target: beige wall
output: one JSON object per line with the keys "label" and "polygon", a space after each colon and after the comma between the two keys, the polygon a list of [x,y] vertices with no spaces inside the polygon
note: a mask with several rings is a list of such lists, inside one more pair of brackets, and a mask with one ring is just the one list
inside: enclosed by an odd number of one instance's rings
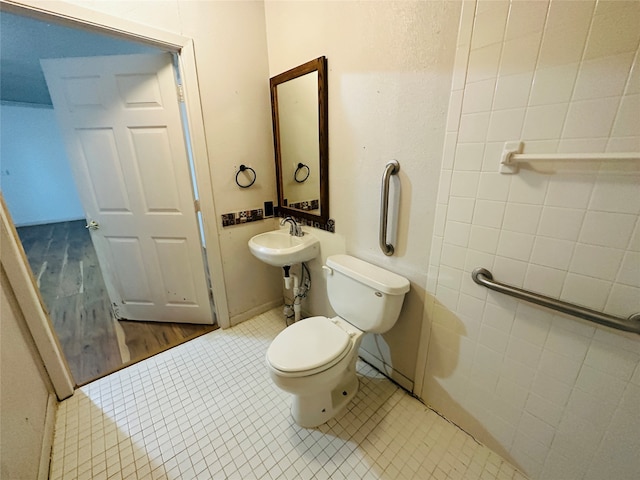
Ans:
{"label": "beige wall", "polygon": [[[0,477],[10,479],[25,479],[47,478],[46,472],[39,472],[41,465],[40,461],[42,450],[51,445],[53,434],[53,403],[47,419],[48,402],[53,402],[53,391],[43,365],[5,272],[4,268],[0,267],[0,406]],[[48,462],[41,467],[48,468]]]}
{"label": "beige wall", "polygon": [[[264,201],[276,201],[275,171],[274,167],[264,12],[262,1],[98,1],[74,0],[71,3],[194,39],[197,68],[211,172],[214,200],[218,218],[213,218],[208,211],[209,220],[221,225],[219,214],[248,209],[262,208]],[[275,228],[274,219],[218,229],[219,233],[229,312],[232,324],[248,318],[265,306],[280,302],[281,294],[278,270],[259,261],[251,256],[246,244],[251,236]],[[235,174],[241,163],[254,168],[257,174],[257,181],[250,189],[240,189],[235,182]]]}
{"label": "beige wall", "polygon": [[531,478],[560,479],[637,478],[640,466],[637,449],[640,444],[640,338],[519,302],[474,284],[469,272],[480,266],[490,269],[497,280],[623,317],[640,311],[640,173],[638,162],[584,165],[557,163],[522,169],[517,175],[501,175],[496,171],[504,141],[523,140],[525,152],[599,152],[640,151],[640,83],[639,78],[640,2],[544,1],[480,2],[466,2],[463,12],[449,112],[431,261],[429,292],[435,295],[430,346],[422,350],[421,360],[427,368],[419,395],[447,417],[523,468]]}
{"label": "beige wall", "polygon": [[[444,132],[446,104],[450,85],[460,4],[456,2],[420,2],[325,2],[267,1],[265,5],[269,59],[269,74],[273,76],[322,55],[327,56],[328,68],[329,124],[330,215],[336,221],[336,234],[322,236],[322,254],[335,253],[343,246],[348,253],[408,277],[412,287],[397,325],[387,335],[366,337],[362,348],[395,369],[395,378],[410,389],[412,385],[423,313],[424,293]],[[385,164],[392,159],[397,159],[401,166],[398,183],[395,178],[392,187],[393,203],[398,208],[391,217],[394,224],[396,255],[387,258],[378,247],[380,183]],[[326,289],[320,260],[311,261],[313,286],[305,307],[313,314],[333,314],[326,298]]]}

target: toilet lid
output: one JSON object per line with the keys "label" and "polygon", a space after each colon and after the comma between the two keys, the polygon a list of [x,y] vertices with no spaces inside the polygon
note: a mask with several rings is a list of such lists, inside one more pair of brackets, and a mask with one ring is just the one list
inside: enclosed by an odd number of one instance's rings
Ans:
{"label": "toilet lid", "polygon": [[281,332],[273,341],[267,351],[267,359],[274,368],[284,372],[300,372],[315,369],[330,362],[340,355],[348,348],[350,340],[349,334],[325,317],[310,317],[293,324]]}

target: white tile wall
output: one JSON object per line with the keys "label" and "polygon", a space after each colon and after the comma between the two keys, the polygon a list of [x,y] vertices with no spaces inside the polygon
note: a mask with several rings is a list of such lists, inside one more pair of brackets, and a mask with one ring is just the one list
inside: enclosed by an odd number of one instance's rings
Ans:
{"label": "white tile wall", "polygon": [[328,423],[313,429],[300,428],[293,423],[289,413],[290,397],[271,382],[264,361],[267,346],[284,325],[279,308],[227,330],[218,330],[85,386],[58,406],[50,479],[242,479],[424,479],[455,480],[468,479],[525,480],[524,476],[503,459],[399,388],[364,362],[359,363],[360,391],[346,410]]}
{"label": "white tile wall", "polygon": [[431,290],[442,307],[433,309],[431,336],[422,398],[500,451],[504,451],[533,478],[558,479],[587,478],[638,478],[640,459],[629,445],[640,445],[640,410],[637,403],[640,380],[640,337],[608,329],[486,291],[469,280],[471,270],[479,265],[491,270],[496,279],[623,317],[640,310],[640,163],[580,165],[559,163],[521,170],[517,175],[499,175],[496,170],[503,141],[522,140],[528,153],[640,151],[640,1],[504,1],[464,3],[452,91],[449,127],[460,117],[459,128],[448,128],[447,138],[457,137],[454,160],[443,164],[443,178],[452,179],[438,199],[447,229],[441,239],[442,254],[434,249],[430,267],[444,273]]}

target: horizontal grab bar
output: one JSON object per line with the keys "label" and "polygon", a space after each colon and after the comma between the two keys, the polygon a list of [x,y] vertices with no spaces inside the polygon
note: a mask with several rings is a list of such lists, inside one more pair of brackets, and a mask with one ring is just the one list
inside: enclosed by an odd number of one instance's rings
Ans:
{"label": "horizontal grab bar", "polygon": [[620,330],[640,334],[640,312],[631,315],[626,319],[610,315],[562,301],[549,297],[495,281],[491,272],[483,268],[476,268],[472,273],[472,277],[475,283],[495,291],[567,314],[575,316],[596,323]]}

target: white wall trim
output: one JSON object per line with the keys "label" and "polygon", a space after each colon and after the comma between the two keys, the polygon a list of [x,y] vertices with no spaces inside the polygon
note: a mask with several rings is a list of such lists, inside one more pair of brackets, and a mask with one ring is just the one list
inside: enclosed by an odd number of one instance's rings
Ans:
{"label": "white wall trim", "polygon": [[130,21],[124,18],[112,16],[107,14],[58,0],[49,0],[45,3],[41,0],[0,0],[3,10],[14,14],[23,15],[49,22],[55,22],[73,28],[80,28],[86,30],[103,33],[120,39],[137,41],[152,46],[178,53],[189,39],[180,35]]}
{"label": "white wall trim", "polygon": [[53,110],[53,106],[48,104],[35,103],[23,102],[7,100],[0,100],[0,106],[16,107],[23,108],[27,108],[44,109]]}
{"label": "white wall trim", "polygon": [[207,259],[212,285],[217,321],[221,328],[227,328],[231,326],[227,300],[221,249],[218,230],[219,224],[214,203],[211,171],[204,127],[204,119],[201,106],[196,66],[195,51],[193,41],[189,39],[183,45],[179,56],[180,72],[182,78],[187,120],[192,145],[195,173],[197,179],[201,210],[209,213],[202,216],[204,228],[204,234],[207,247]]}
{"label": "white wall trim", "polygon": [[29,222],[19,223],[13,223],[16,228],[22,227],[26,227],[40,225],[45,225],[54,223],[58,223],[76,221],[85,221],[85,217],[72,216],[74,217],[66,217],[62,218],[50,219],[44,222],[40,221]]}
{"label": "white wall trim", "polygon": [[38,474],[38,480],[46,480],[49,478],[49,474],[51,458],[57,409],[56,395],[50,394],[48,398],[45,416],[43,439],[42,444]]}
{"label": "white wall trim", "polygon": [[278,299],[258,306],[234,316],[230,320],[230,326],[234,326],[242,322],[250,319],[256,316],[266,312],[270,310],[283,304],[283,300],[280,298]]}
{"label": "white wall trim", "polygon": [[32,274],[28,267],[25,255],[15,229],[12,223],[2,195],[0,196],[1,237],[0,241],[2,246],[0,259],[24,316],[27,325],[39,352],[57,396],[61,400],[72,395],[75,385],[58,340],[55,336],[49,319],[44,310],[41,299]]}

